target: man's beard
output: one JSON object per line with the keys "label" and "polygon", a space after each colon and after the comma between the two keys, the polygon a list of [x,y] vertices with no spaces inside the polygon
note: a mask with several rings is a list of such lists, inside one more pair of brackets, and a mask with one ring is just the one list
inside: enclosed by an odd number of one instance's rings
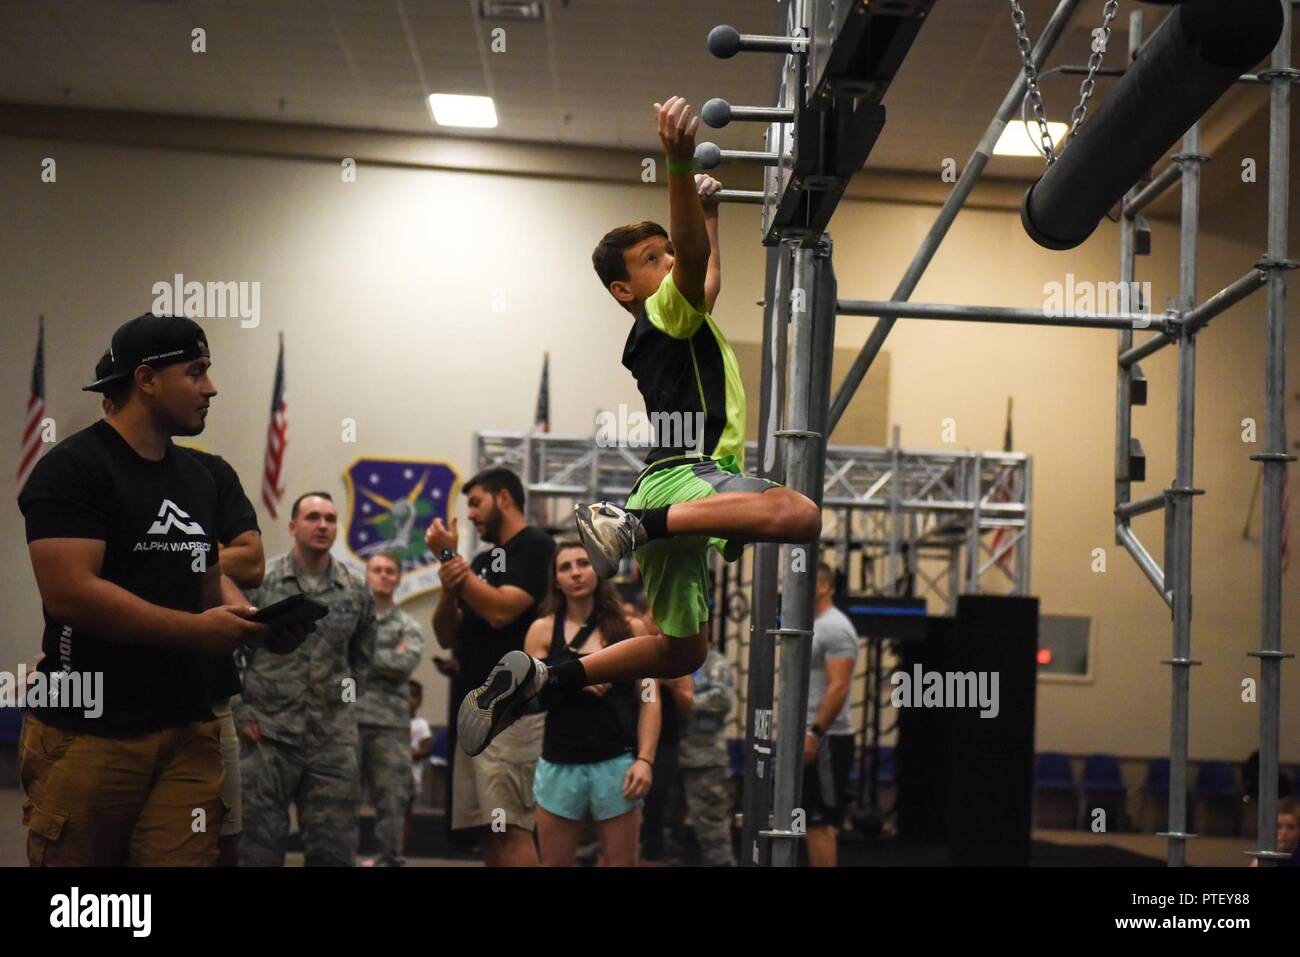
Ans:
{"label": "man's beard", "polygon": [[484,519],[484,531],[483,536],[484,540],[494,544],[499,544],[502,519],[499,509],[494,506],[491,515]]}
{"label": "man's beard", "polygon": [[206,425],[206,417],[199,417],[197,423],[191,423],[183,420],[179,417],[173,417],[164,412],[161,416],[167,434],[171,436],[193,436],[201,434],[204,430]]}

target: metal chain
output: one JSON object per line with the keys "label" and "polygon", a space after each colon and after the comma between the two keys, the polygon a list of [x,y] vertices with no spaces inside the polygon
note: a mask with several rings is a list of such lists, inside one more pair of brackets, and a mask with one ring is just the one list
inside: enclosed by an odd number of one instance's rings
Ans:
{"label": "metal chain", "polygon": [[1073,139],[1084,121],[1087,111],[1087,103],[1093,92],[1096,72],[1101,67],[1106,49],[1111,33],[1111,23],[1118,12],[1118,0],[1106,0],[1101,31],[1100,43],[1094,45],[1088,64],[1088,72],[1080,88],[1081,100],[1072,113],[1069,138]]}
{"label": "metal chain", "polygon": [[1056,161],[1054,146],[1048,125],[1036,69],[1033,63],[1032,52],[1032,45],[1027,34],[1025,14],[1018,0],[1009,0],[1012,12],[1012,19],[1022,58],[1024,71],[1039,133],[1040,143],[1038,147],[1043,154],[1049,167]]}
{"label": "metal chain", "polygon": [[[1032,59],[1032,46],[1027,32],[1025,14],[1018,0],[1009,0],[1018,45],[1021,53],[1028,90],[1028,96],[1032,104],[1040,142],[1035,146],[1044,157],[1049,168],[1056,160],[1054,146],[1048,125],[1037,72]],[[1102,34],[1099,49],[1093,50],[1089,59],[1088,72],[1080,88],[1081,100],[1071,113],[1071,128],[1067,138],[1073,139],[1086,118],[1087,104],[1094,91],[1096,72],[1100,69],[1111,33],[1111,24],[1118,12],[1118,0],[1106,0],[1103,12]]]}

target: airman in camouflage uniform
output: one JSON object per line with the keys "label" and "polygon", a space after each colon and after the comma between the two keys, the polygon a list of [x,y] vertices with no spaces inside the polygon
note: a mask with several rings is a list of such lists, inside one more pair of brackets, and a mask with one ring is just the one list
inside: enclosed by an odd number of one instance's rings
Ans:
{"label": "airman in camouflage uniform", "polygon": [[[241,734],[241,766],[244,827],[239,862],[245,866],[283,866],[289,827],[289,803],[296,803],[307,865],[351,866],[355,863],[359,796],[355,668],[373,653],[376,640],[374,600],[360,577],[332,558],[316,585],[306,581],[293,551],[268,560],[263,584],[248,596],[251,603],[261,608],[294,594],[303,593],[329,607],[329,613],[299,647],[287,654],[272,654],[257,641],[246,644],[242,699],[233,711]],[[249,725],[256,725],[257,735],[249,735]]]}
{"label": "airman in camouflage uniform", "polygon": [[388,865],[400,864],[406,809],[414,790],[411,767],[409,678],[423,654],[424,642],[419,623],[400,608],[394,606],[376,615],[377,633],[373,654],[359,663],[357,712],[359,729],[358,763],[362,782],[376,811],[375,835],[380,849],[378,863]]}
{"label": "airman in camouflage uniform", "polygon": [[728,781],[729,765],[725,737],[725,724],[735,696],[736,680],[734,668],[719,651],[711,647],[701,668],[694,673],[695,702],[692,714],[682,731],[678,758],[682,784],[687,806],[687,823],[692,826],[701,850],[703,864],[711,866],[735,866],[731,832],[733,797]]}

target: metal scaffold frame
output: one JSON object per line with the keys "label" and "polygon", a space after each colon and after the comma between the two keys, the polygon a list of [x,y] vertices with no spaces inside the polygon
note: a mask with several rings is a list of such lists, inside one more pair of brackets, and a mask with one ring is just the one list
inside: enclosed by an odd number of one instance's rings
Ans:
{"label": "metal scaffold frame", "polygon": [[[1194,404],[1197,334],[1217,315],[1264,287],[1267,291],[1265,452],[1251,457],[1264,467],[1261,610],[1260,677],[1259,859],[1268,865],[1278,857],[1275,846],[1280,695],[1281,629],[1281,505],[1287,465],[1284,356],[1286,273],[1297,265],[1287,258],[1290,88],[1300,74],[1291,68],[1291,1],[1281,0],[1284,26],[1267,71],[1239,80],[1270,87],[1269,214],[1267,252],[1240,279],[1198,305],[1196,285],[1201,153],[1199,121],[1191,126],[1170,166],[1129,192],[1122,206],[1120,279],[1134,280],[1141,211],[1181,180],[1179,298],[1162,316],[1134,313],[1059,317],[1042,310],[907,302],[993,154],[996,144],[1081,2],[1060,0],[1035,47],[1024,46],[1025,62],[888,302],[838,300],[827,227],[835,205],[884,125],[882,97],[934,0],[899,0],[886,5],[835,5],[826,0],[787,0],[782,36],[744,36],[729,27],[714,28],[708,44],[717,57],[747,51],[784,53],[775,108],[733,106],[717,99],[705,105],[703,120],[716,127],[737,119],[768,123],[766,152],[746,153],[703,144],[696,155],[706,167],[725,160],[761,163],[767,168],[762,192],[721,191],[722,200],[763,205],[763,241],[768,248],[757,470],[822,503],[828,472],[825,437],[833,430],[899,317],[1117,329],[1118,333],[1115,496],[1116,537],[1172,611],[1172,688],[1168,863],[1177,867],[1186,861],[1186,809],[1191,603],[1193,474]],[[755,548],[753,617],[748,686],[742,863],[791,866],[802,831],[797,827],[814,575],[820,542],[801,546],[761,544]],[[1160,494],[1132,500],[1132,482],[1146,479],[1141,447],[1131,435],[1131,406],[1146,401],[1139,360],[1173,343],[1178,345],[1177,450],[1174,483]],[[832,401],[828,387],[834,327],[837,315],[876,316],[877,322]],[[1133,517],[1163,510],[1167,537],[1163,565],[1149,553],[1131,526]],[[1141,49],[1144,18],[1139,10],[1131,16],[1129,64]],[[781,714],[774,722],[775,642],[780,644]],[[966,587],[978,586],[979,557],[963,578]],[[1135,346],[1132,332],[1154,325],[1159,331]],[[783,602],[777,628],[778,568]],[[864,48],[875,58],[864,67]]]}
{"label": "metal scaffold frame", "polygon": [[[822,511],[834,521],[833,531],[824,531],[821,545],[840,554],[840,568],[847,568],[850,551],[863,555],[860,592],[892,595],[900,580],[915,576],[917,597],[937,596],[942,613],[953,614],[958,591],[976,592],[986,571],[999,570],[1007,582],[1007,594],[1029,594],[1032,461],[1026,454],[1010,452],[922,450],[902,447],[896,426],[891,447],[827,446]],[[599,434],[588,435],[484,430],[474,434],[472,456],[476,471],[500,465],[520,475],[527,497],[528,520],[553,530],[571,527],[571,506],[582,501],[625,500],[644,465],[645,446],[604,444]],[[937,573],[917,567],[922,560],[943,563]],[[746,445],[750,462],[757,455],[757,442]]]}
{"label": "metal scaffold frame", "polygon": [[[1291,86],[1300,76],[1291,66],[1292,0],[1280,0],[1284,25],[1268,69],[1237,81],[1270,88],[1268,250],[1242,277],[1198,304],[1196,286],[1201,163],[1200,123],[1192,123],[1170,165],[1130,189],[1121,204],[1120,280],[1132,284],[1146,231],[1140,213],[1178,182],[1181,188],[1179,297],[1167,311],[1059,316],[1033,309],[908,302],[992,156],[996,144],[1082,1],[1060,0],[1035,46],[1022,43],[1024,63],[888,302],[839,300],[827,225],[851,177],[861,168],[884,124],[883,96],[935,0],[837,5],[830,0],[783,0],[781,35],[757,37],[719,26],[709,34],[709,49],[718,57],[749,51],[781,54],[776,107],[738,107],[713,99],[700,112],[711,127],[744,120],[767,123],[765,151],[727,151],[703,142],[695,155],[706,169],[724,161],[756,162],[766,167],[762,191],[720,190],[721,201],[762,205],[762,241],[767,248],[758,442],[749,455],[758,473],[798,490],[830,512],[843,511],[850,540],[859,514],[868,525],[857,543],[888,559],[876,588],[897,596],[922,554],[947,549],[947,585],[919,576],[951,605],[958,591],[978,591],[981,576],[1014,549],[1013,594],[1028,592],[1031,482],[1028,458],[1006,453],[915,453],[901,449],[896,429],[889,449],[835,449],[826,442],[898,319],[954,320],[1117,330],[1114,534],[1172,612],[1171,721],[1168,863],[1186,863],[1188,731],[1192,601],[1193,457],[1197,336],[1211,320],[1260,289],[1267,289],[1264,452],[1252,456],[1263,468],[1263,547],[1259,662],[1260,751],[1257,859],[1275,864],[1281,672],[1281,579],[1282,496],[1288,463],[1285,417],[1285,310],[1287,273],[1298,264],[1287,258]],[[820,547],[852,548],[842,535],[797,545],[759,544],[754,548],[745,723],[742,865],[793,866],[803,833],[799,811],[815,575]],[[510,465],[524,477],[534,511],[553,498],[622,499],[643,465],[629,447],[600,447],[593,437],[479,432],[473,449],[476,463]],[[1132,430],[1132,406],[1146,403],[1146,381],[1138,362],[1168,345],[1178,345],[1175,474],[1170,488],[1133,500],[1132,484],[1145,480],[1145,458]],[[839,315],[874,316],[878,320],[834,397],[829,388],[835,324]],[[1165,517],[1164,562],[1157,561],[1134,531],[1133,518],[1159,510]],[[1130,16],[1129,67],[1143,48],[1143,12]],[[982,545],[986,530],[1012,528],[1011,540],[990,550]],[[992,494],[1016,468],[1023,473],[1010,499]],[[1151,327],[1155,333],[1135,344],[1133,331]]]}

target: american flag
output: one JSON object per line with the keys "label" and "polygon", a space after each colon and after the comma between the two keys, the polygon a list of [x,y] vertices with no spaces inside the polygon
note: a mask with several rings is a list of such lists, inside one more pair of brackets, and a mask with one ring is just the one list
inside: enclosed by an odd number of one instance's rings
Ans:
{"label": "american flag", "polygon": [[550,425],[549,416],[549,353],[544,353],[544,361],[536,408],[534,428],[542,432],[549,432]]}
{"label": "american flag", "polygon": [[283,334],[279,338],[279,346],[264,460],[262,499],[272,517],[276,517],[284,495],[283,474],[284,454],[287,443],[287,428],[285,394]]}
{"label": "american flag", "polygon": [[38,337],[32,373],[29,397],[27,403],[16,481],[18,492],[22,490],[42,452],[41,423],[45,416],[44,333],[43,316],[38,319]]}
{"label": "american flag", "polygon": [[[1019,472],[1009,472],[1007,476],[1000,480],[990,499],[993,502],[1008,502],[1018,498]],[[1013,534],[1011,529],[1003,527],[996,530],[991,543],[991,553],[995,556]],[[1004,452],[1011,452],[1013,448],[1012,427],[1012,398],[1008,396],[1007,415],[1004,436]],[[998,564],[1007,575],[1014,575],[1015,546],[1012,546],[997,560]]]}

